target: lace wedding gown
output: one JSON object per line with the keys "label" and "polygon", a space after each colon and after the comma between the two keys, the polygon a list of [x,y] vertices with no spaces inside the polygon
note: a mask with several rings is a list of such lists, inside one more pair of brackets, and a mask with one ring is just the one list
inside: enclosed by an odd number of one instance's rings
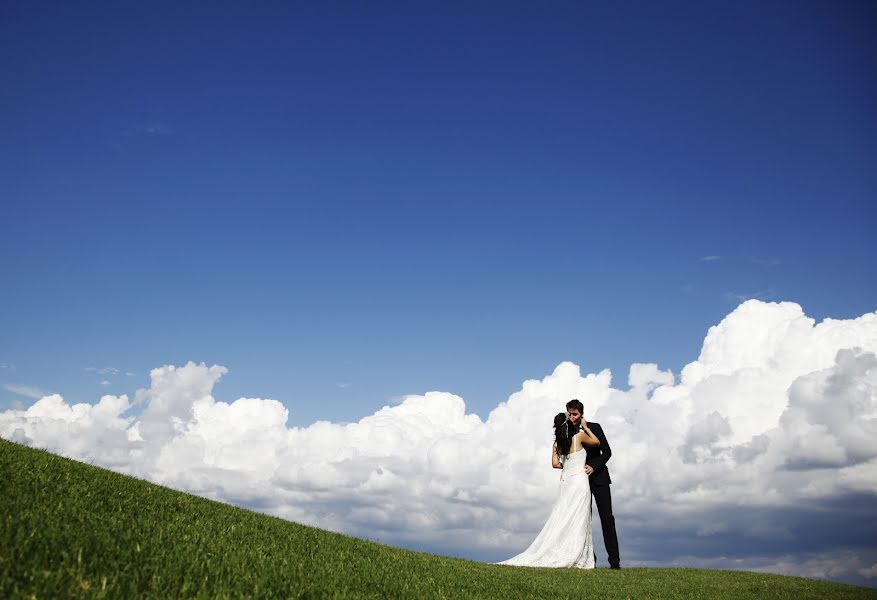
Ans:
{"label": "lace wedding gown", "polygon": [[496,564],[539,567],[568,567],[590,569],[594,568],[595,564],[592,536],[592,509],[590,485],[587,475],[584,470],[586,451],[583,449],[566,456],[564,460],[559,494],[546,523],[541,531],[529,547],[521,553],[511,558]]}

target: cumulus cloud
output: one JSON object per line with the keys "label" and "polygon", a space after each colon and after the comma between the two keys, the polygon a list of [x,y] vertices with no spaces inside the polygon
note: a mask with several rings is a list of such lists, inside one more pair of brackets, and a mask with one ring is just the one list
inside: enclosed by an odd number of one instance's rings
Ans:
{"label": "cumulus cloud", "polygon": [[217,402],[211,393],[227,369],[195,363],[152,369],[149,388],[138,390],[134,397],[105,395],[97,404],[67,404],[59,395],[45,396],[26,410],[0,412],[0,435],[188,491],[317,526],[410,547],[489,561],[511,556],[527,545],[543,524],[557,490],[557,475],[550,467],[550,421],[570,397],[583,400],[587,418],[601,423],[614,450],[610,466],[623,561],[631,565],[680,565],[751,568],[818,577],[863,578],[877,559],[877,358],[877,312],[854,319],[814,321],[795,303],[744,302],[707,333],[699,357],[676,374],[650,363],[630,366],[627,391],[614,388],[610,370],[582,374],[580,366],[564,361],[542,380],[530,380],[483,419],[467,412],[463,398],[443,391],[409,396],[354,423],[317,422],[307,427],[287,427],[287,409],[277,400],[244,397],[230,403]]}
{"label": "cumulus cloud", "polygon": [[42,398],[25,410],[13,410],[0,413],[0,436],[17,442],[46,448],[68,456],[113,468],[127,466],[131,461],[126,432],[131,420],[121,416],[130,406],[126,396],[103,396],[97,404],[78,403],[70,406],[57,393]]}

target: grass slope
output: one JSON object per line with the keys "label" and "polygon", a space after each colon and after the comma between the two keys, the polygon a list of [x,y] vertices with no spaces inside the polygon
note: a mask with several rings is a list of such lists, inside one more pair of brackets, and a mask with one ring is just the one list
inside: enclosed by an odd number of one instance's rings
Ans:
{"label": "grass slope", "polygon": [[308,527],[189,495],[0,439],[0,597],[56,598],[61,597],[350,597],[601,598],[877,598],[877,590],[807,579],[745,572],[680,569],[571,570],[503,567],[403,550]]}

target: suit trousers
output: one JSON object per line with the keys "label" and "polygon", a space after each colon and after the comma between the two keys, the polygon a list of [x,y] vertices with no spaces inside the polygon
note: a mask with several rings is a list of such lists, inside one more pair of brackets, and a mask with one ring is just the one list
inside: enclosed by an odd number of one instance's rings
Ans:
{"label": "suit trousers", "polygon": [[619,549],[614,516],[612,512],[612,503],[611,498],[610,485],[602,485],[591,488],[593,498],[596,502],[602,528],[605,546],[610,567],[620,567],[620,561]]}

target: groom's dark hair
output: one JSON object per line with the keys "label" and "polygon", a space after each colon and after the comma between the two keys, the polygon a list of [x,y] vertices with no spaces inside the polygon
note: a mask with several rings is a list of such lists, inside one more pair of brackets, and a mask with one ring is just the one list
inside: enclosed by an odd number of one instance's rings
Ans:
{"label": "groom's dark hair", "polygon": [[578,410],[580,413],[584,413],[584,408],[582,403],[577,399],[573,399],[566,403],[567,410],[574,408]]}

